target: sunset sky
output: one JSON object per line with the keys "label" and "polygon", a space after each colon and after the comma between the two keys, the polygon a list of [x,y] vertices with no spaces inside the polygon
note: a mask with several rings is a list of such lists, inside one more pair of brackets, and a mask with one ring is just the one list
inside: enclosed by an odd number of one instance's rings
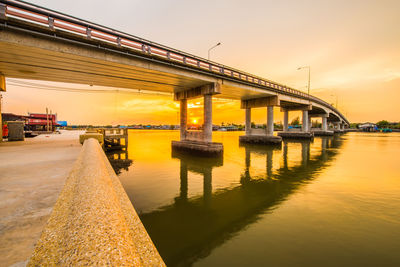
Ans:
{"label": "sunset sky", "polygon": [[[113,28],[206,58],[208,48],[219,42],[223,44],[212,51],[212,60],[233,67],[306,91],[307,70],[296,71],[299,66],[311,65],[311,93],[330,103],[338,103],[338,108],[352,122],[376,121],[384,119],[391,121],[400,121],[400,0],[370,1],[366,0],[338,1],[250,1],[132,1],[109,1],[89,0],[72,2],[64,0],[35,0],[30,2]],[[15,79],[8,79],[7,92],[3,93],[2,111],[23,114],[27,112],[44,112],[47,106],[58,114],[58,119],[67,121],[72,124],[134,124],[139,123],[176,124],[179,106],[170,95],[126,93],[114,91],[106,93],[84,93],[51,91],[20,87]],[[237,100],[216,100],[214,106],[213,123],[229,122],[243,123],[244,115]],[[201,100],[192,100],[188,114],[193,118],[201,118]],[[66,88],[89,89],[88,85],[65,84],[34,81],[34,83]],[[261,123],[266,121],[265,108],[254,112],[254,122]],[[281,120],[282,114],[276,112],[276,121]]]}

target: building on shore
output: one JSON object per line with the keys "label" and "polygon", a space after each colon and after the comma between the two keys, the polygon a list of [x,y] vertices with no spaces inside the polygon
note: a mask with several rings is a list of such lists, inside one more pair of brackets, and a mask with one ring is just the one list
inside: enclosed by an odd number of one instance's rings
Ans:
{"label": "building on shore", "polygon": [[19,115],[11,113],[1,113],[3,125],[10,121],[23,121],[25,124],[25,131],[31,131],[36,132],[49,131],[51,132],[56,130],[56,128],[62,126],[57,121],[57,114],[34,113],[28,113],[28,115]]}
{"label": "building on shore", "polygon": [[373,123],[368,122],[366,123],[365,123],[358,125],[358,128],[365,132],[374,132],[378,130],[378,129],[377,125]]}

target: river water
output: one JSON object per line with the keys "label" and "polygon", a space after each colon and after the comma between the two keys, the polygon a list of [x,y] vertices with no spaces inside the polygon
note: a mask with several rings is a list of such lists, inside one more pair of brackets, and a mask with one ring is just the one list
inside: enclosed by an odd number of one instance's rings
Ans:
{"label": "river water", "polygon": [[113,155],[123,159],[127,156],[132,162],[120,160],[118,173],[121,181],[150,236],[168,266],[400,266],[400,133],[352,133],[326,138],[316,137],[313,142],[284,142],[281,147],[239,145],[238,138],[244,132],[213,132],[213,140],[224,144],[224,156],[214,159],[171,153],[171,140],[179,140],[179,133],[175,131],[130,130],[128,155]]}

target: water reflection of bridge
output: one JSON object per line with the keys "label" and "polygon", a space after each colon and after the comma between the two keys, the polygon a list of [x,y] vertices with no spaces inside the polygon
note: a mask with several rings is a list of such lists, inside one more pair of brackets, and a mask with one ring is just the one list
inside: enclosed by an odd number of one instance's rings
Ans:
{"label": "water reflection of bridge", "polygon": [[[181,181],[180,188],[180,193],[173,204],[139,216],[168,266],[181,265],[189,265],[199,258],[206,256],[216,247],[223,243],[246,226],[258,220],[258,215],[267,212],[286,200],[289,195],[295,192],[298,188],[314,179],[319,170],[325,167],[329,161],[333,160],[341,144],[340,137],[322,137],[319,153],[315,154],[310,153],[310,141],[296,142],[301,145],[301,162],[295,166],[289,166],[288,151],[292,142],[284,142],[282,148],[276,148],[268,146],[243,145],[245,152],[245,167],[240,177],[240,186],[217,191],[212,194],[212,169],[223,164],[222,157],[217,161],[185,155],[172,155],[180,160],[181,167],[180,176]],[[199,197],[188,198],[188,170],[203,175],[203,195]],[[265,175],[254,177],[250,174],[251,158],[253,154],[266,156],[266,168]],[[283,163],[279,168],[272,170],[274,152],[282,151]]]}

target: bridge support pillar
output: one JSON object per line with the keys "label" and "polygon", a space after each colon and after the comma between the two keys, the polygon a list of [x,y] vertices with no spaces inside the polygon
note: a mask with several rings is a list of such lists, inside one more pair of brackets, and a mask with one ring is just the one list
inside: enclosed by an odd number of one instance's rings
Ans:
{"label": "bridge support pillar", "polygon": [[252,135],[251,134],[251,108],[246,108],[245,111],[245,134],[248,136]]}
{"label": "bridge support pillar", "polygon": [[[212,95],[220,93],[220,85],[217,83],[213,83],[184,91],[174,93],[174,99],[180,101],[180,141],[172,141],[172,150],[180,150],[192,153],[195,153],[207,155],[214,155],[218,156],[222,154],[223,150],[223,146],[222,143],[212,143]],[[192,98],[196,98],[199,97],[204,97],[204,120],[203,131],[187,131],[187,99]]]}
{"label": "bridge support pillar", "polygon": [[284,115],[283,122],[283,131],[286,131],[284,132],[288,131],[288,127],[289,111],[286,109],[283,110]]}
{"label": "bridge support pillar", "polygon": [[322,131],[327,131],[328,130],[327,123],[327,117],[322,117]]}
{"label": "bridge support pillar", "polygon": [[204,117],[204,122],[203,133],[204,137],[203,138],[205,142],[212,142],[212,96],[211,94],[207,94],[205,95],[204,96],[204,113],[203,111]]}
{"label": "bridge support pillar", "polygon": [[268,106],[267,109],[267,118],[266,131],[267,135],[268,135],[272,136],[274,131],[274,127],[273,114],[273,106]]}
{"label": "bridge support pillar", "polygon": [[187,121],[187,99],[181,99],[180,102],[180,140],[183,141],[186,139]]}
{"label": "bridge support pillar", "polygon": [[[274,131],[273,110],[274,106],[278,105],[279,102],[277,97],[273,96],[275,97],[257,99],[243,100],[242,102],[242,106],[245,110],[245,136],[239,136],[239,141],[242,143],[270,144],[271,145],[280,145],[282,141],[281,137],[272,135]],[[258,129],[251,130],[251,107],[267,107],[267,115],[266,130]]]}
{"label": "bridge support pillar", "polygon": [[[312,108],[311,104],[306,106],[300,107],[282,107],[280,110],[284,112],[283,131],[278,133],[278,136],[289,139],[313,139],[314,136],[312,132],[310,131],[311,123],[309,112]],[[291,131],[289,131],[288,126],[288,114],[289,110],[301,110],[302,112],[302,127],[301,131],[296,131],[295,129]]]}
{"label": "bridge support pillar", "polygon": [[341,122],[334,122],[334,133],[341,133],[343,132],[341,128]]}
{"label": "bridge support pillar", "polygon": [[308,122],[309,124],[308,110],[303,110],[302,113],[302,132],[308,132],[309,130]]}
{"label": "bridge support pillar", "polygon": [[313,129],[312,131],[315,136],[331,136],[335,133],[332,131],[328,130],[328,124],[327,119],[329,115],[330,114],[323,113],[325,114],[314,114],[311,116],[316,117],[321,117],[322,121],[322,124],[321,129]]}

